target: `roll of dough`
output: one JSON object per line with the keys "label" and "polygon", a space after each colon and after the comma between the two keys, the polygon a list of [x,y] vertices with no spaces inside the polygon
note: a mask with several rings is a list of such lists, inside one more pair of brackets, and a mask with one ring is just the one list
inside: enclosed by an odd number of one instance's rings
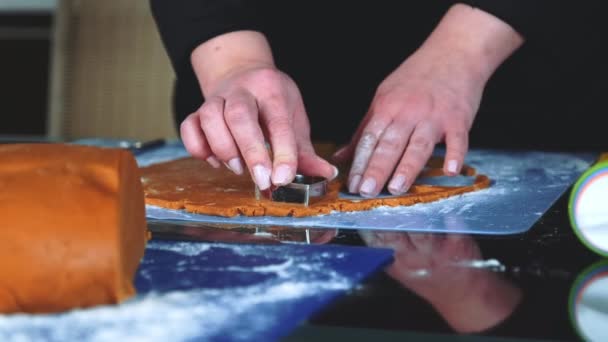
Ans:
{"label": "roll of dough", "polygon": [[26,312],[31,313],[55,312],[103,304],[117,303],[135,294],[133,279],[143,254],[148,235],[146,228],[144,198],[138,167],[132,155],[125,150],[58,144],[17,144],[0,146],[0,313]]}

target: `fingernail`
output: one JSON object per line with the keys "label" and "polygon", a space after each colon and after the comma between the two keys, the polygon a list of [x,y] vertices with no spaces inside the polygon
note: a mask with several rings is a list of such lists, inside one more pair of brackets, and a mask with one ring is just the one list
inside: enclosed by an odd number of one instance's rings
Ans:
{"label": "fingernail", "polygon": [[269,188],[271,184],[270,183],[270,170],[267,168],[261,165],[257,165],[253,167],[253,173],[254,179],[260,190],[265,190]]}
{"label": "fingernail", "polygon": [[221,165],[220,161],[214,156],[211,156],[206,159],[206,161],[214,168],[219,168]]}
{"label": "fingernail", "polygon": [[356,175],[352,177],[350,182],[349,183],[349,192],[352,193],[357,193],[357,190],[362,176]]}
{"label": "fingernail", "polygon": [[291,169],[288,165],[282,164],[276,168],[276,169],[273,175],[272,176],[272,183],[276,185],[284,185],[290,182],[290,181],[292,177],[292,173]]}
{"label": "fingernail", "polygon": [[236,157],[232,159],[228,161],[228,162],[226,165],[231,171],[238,175],[241,175],[243,172],[243,166],[240,158]]}
{"label": "fingernail", "polygon": [[360,194],[366,197],[372,196],[373,192],[374,192],[376,187],[376,183],[375,179],[371,178],[366,178],[368,179],[365,179],[360,188]]}
{"label": "fingernail", "polygon": [[330,181],[336,179],[338,177],[339,173],[339,171],[337,167],[333,166],[333,173],[330,179],[329,179]]}
{"label": "fingernail", "polygon": [[453,173],[453,174],[457,173],[458,167],[458,162],[455,160],[449,160],[447,164],[447,170],[449,173]]}
{"label": "fingernail", "polygon": [[404,175],[397,175],[393,177],[388,186],[389,190],[392,194],[401,194],[404,192],[403,189],[406,179]]}

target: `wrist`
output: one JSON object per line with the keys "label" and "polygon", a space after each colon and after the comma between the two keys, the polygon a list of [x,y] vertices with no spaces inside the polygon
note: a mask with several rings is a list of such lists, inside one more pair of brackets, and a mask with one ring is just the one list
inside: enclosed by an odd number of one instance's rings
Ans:
{"label": "wrist", "polygon": [[261,33],[252,31],[237,31],[224,34],[216,37],[201,44],[192,51],[191,58],[191,62],[195,73],[202,91],[205,96],[214,92],[217,87],[222,81],[239,72],[245,70],[257,68],[275,68],[273,57],[270,47],[266,39]]}
{"label": "wrist", "polygon": [[446,51],[457,60],[461,67],[463,67],[480,82],[484,85],[501,63],[523,44],[523,37],[506,23],[490,14],[479,9],[463,4],[454,4],[446,13],[436,28],[423,45],[423,49],[428,47],[440,51]]}

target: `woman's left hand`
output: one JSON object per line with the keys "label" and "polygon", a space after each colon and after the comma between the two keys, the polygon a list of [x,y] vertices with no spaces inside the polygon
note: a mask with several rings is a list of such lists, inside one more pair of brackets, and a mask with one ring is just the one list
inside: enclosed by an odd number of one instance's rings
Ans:
{"label": "woman's left hand", "polygon": [[[478,109],[486,82],[497,66],[523,42],[522,38],[509,26],[497,18],[479,10],[463,5],[455,5],[449,11],[427,41],[380,84],[366,116],[360,125],[350,144],[336,153],[333,158],[339,162],[353,158],[348,181],[349,192],[358,193],[366,197],[376,197],[388,181],[388,191],[396,196],[405,193],[414,182],[430,157],[437,143],[446,142],[444,172],[448,175],[455,175],[459,173],[468,149],[468,134]],[[471,24],[475,30],[471,32]]]}

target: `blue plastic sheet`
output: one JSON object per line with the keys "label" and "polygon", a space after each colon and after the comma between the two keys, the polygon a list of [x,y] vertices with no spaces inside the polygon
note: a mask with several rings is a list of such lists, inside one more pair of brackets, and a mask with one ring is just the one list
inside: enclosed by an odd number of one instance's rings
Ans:
{"label": "blue plastic sheet", "polygon": [[278,245],[249,245],[182,242],[150,242],[137,276],[136,285],[139,292],[137,297],[117,306],[106,306],[51,315],[0,315],[0,341],[268,341],[272,341],[284,336],[333,299],[356,286],[365,277],[392,259],[392,250],[357,247],[288,244]]}

